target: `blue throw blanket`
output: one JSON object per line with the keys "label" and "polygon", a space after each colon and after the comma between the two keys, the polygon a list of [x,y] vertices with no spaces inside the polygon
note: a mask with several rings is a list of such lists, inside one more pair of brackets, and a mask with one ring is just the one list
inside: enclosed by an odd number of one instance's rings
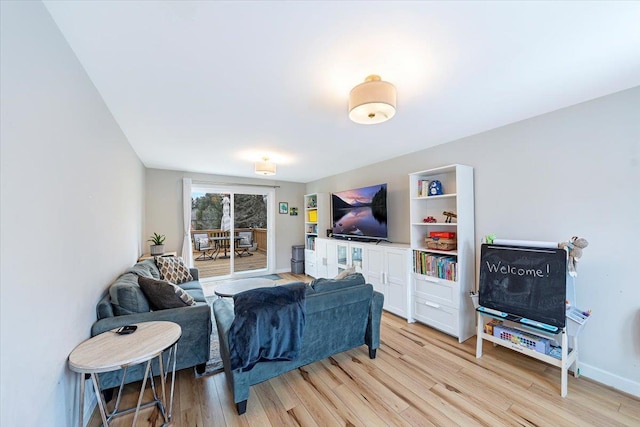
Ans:
{"label": "blue throw blanket", "polygon": [[288,285],[260,288],[243,292],[234,296],[234,310],[235,318],[230,328],[228,335],[231,365],[232,370],[240,369],[247,371],[260,361],[294,360],[299,356],[305,321],[305,284],[293,284]]}

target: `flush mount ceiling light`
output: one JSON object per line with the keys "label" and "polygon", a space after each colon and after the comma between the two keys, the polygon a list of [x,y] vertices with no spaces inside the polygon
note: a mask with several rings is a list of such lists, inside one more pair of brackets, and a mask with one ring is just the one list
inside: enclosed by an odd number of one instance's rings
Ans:
{"label": "flush mount ceiling light", "polygon": [[381,123],[390,119],[395,115],[396,109],[396,87],[390,83],[381,80],[380,76],[376,75],[371,75],[366,78],[364,83],[359,84],[352,89],[349,96],[349,118],[353,121],[360,124],[374,124]]}
{"label": "flush mount ceiling light", "polygon": [[256,174],[268,176],[269,175],[276,175],[276,163],[269,161],[269,157],[263,157],[261,161],[255,162],[254,169]]}

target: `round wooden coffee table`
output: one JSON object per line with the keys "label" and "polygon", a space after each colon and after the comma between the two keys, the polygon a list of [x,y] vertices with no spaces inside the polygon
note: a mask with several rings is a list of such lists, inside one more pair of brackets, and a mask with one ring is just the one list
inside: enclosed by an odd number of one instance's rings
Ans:
{"label": "round wooden coffee table", "polygon": [[262,278],[248,278],[246,279],[240,279],[231,281],[217,286],[214,292],[218,297],[232,297],[241,292],[258,288],[275,286],[275,282],[273,280]]}

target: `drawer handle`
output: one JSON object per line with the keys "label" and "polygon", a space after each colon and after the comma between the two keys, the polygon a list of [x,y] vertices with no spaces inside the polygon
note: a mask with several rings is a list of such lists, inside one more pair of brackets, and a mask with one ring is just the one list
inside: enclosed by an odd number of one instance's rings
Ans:
{"label": "drawer handle", "polygon": [[425,301],[424,304],[431,307],[436,308],[440,308],[440,305],[438,304],[427,301]]}

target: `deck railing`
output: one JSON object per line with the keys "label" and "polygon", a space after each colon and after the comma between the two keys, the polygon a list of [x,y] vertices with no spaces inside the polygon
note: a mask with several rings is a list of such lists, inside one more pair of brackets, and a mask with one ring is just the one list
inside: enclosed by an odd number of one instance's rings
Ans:
{"label": "deck railing", "polygon": [[[252,241],[257,244],[257,250],[264,252],[268,251],[267,250],[267,229],[263,228],[236,228],[235,230],[236,236],[238,232],[252,232]],[[207,229],[205,230],[191,230],[191,239],[193,243],[193,235],[206,233],[210,237],[230,237],[230,231],[223,231],[220,229]],[[221,247],[228,245],[228,240],[227,240],[220,243]]]}

